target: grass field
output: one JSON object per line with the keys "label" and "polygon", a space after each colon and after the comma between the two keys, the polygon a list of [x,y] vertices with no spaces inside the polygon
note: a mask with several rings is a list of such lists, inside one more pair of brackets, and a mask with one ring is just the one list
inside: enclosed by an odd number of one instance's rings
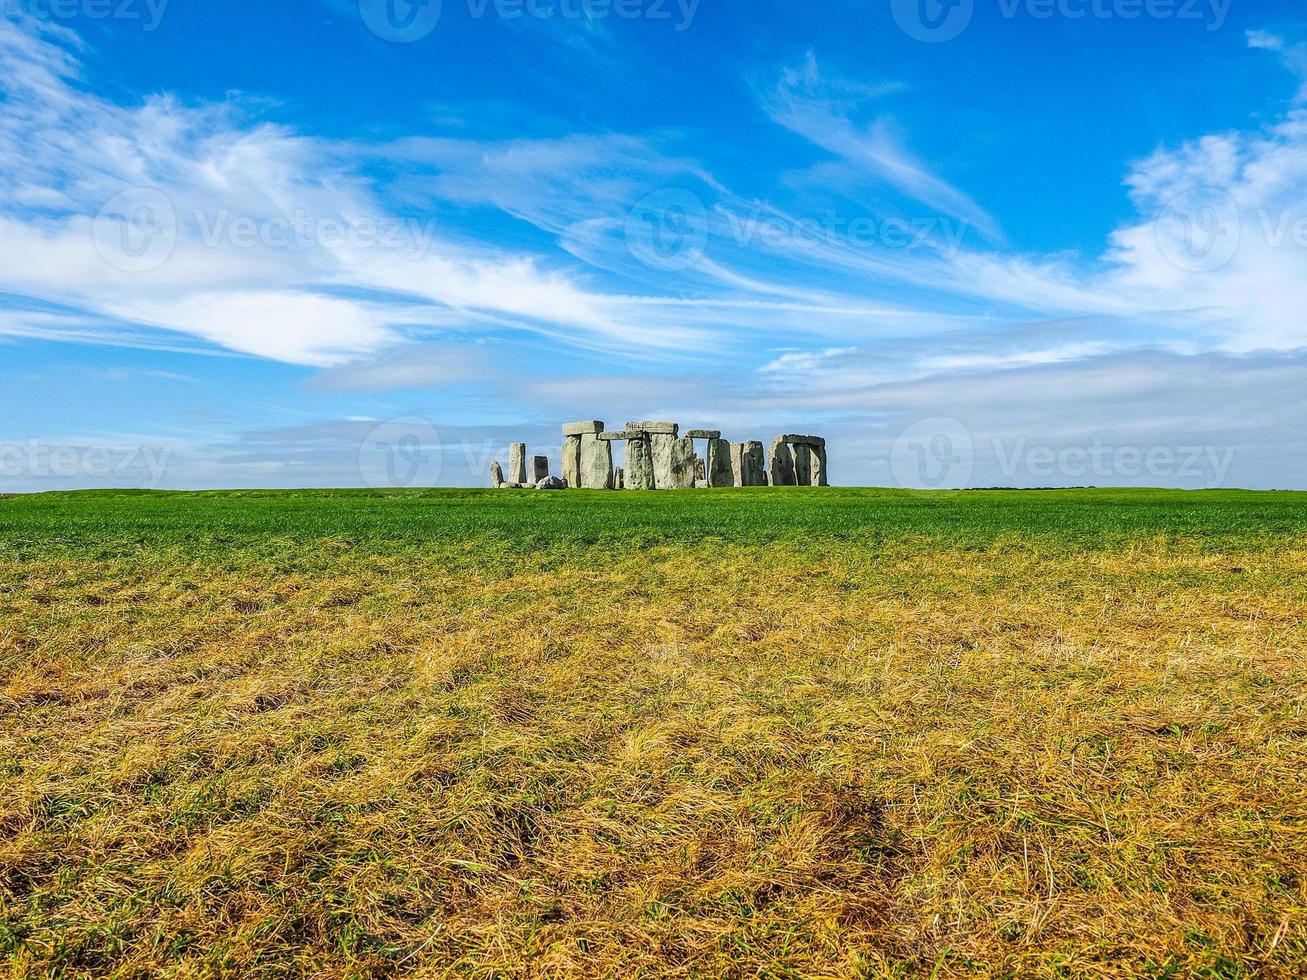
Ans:
{"label": "grass field", "polygon": [[444,491],[400,493],[82,494],[0,499],[0,972],[17,976],[387,975],[546,976],[1304,976],[1307,966],[1307,495],[1088,491],[930,495],[881,491],[766,489],[661,495]]}

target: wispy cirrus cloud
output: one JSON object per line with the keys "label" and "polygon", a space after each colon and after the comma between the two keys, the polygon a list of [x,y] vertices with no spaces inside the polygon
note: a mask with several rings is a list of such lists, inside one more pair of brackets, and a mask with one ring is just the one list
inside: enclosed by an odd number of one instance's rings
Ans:
{"label": "wispy cirrus cloud", "polygon": [[938,176],[908,150],[892,119],[886,113],[860,120],[867,112],[867,107],[879,108],[885,96],[902,92],[905,87],[897,83],[861,85],[842,79],[831,79],[824,75],[814,54],[810,51],[802,65],[783,70],[779,81],[772,90],[760,93],[761,103],[774,121],[851,164],[865,168],[871,173],[914,201],[970,222],[989,239],[997,241],[1003,239],[997,220],[966,194]]}
{"label": "wispy cirrus cloud", "polygon": [[[728,363],[744,374],[825,351],[904,344],[921,369],[1096,356],[1133,345],[1187,342],[1196,350],[1288,349],[1307,342],[1299,313],[1305,298],[1296,221],[1307,214],[1307,119],[1297,107],[1263,130],[1207,135],[1157,152],[1125,169],[1125,186],[1136,211],[1101,255],[1022,255],[1004,249],[998,220],[912,155],[884,106],[907,91],[900,83],[861,84],[824,73],[812,55],[759,92],[770,118],[936,219],[919,241],[879,232],[859,239],[847,226],[866,216],[830,195],[843,227],[817,227],[804,216],[821,187],[790,196],[784,160],[756,176],[775,189],[765,197],[741,196],[690,151],[686,133],[585,133],[497,138],[425,134],[378,144],[317,139],[262,121],[240,102],[191,106],[165,94],[126,106],[85,91],[76,35],[23,19],[0,19],[0,85],[8,110],[0,122],[0,289],[8,292],[0,333],[195,349],[195,345],[351,373],[327,375],[343,390],[442,384],[448,375],[421,353],[489,336],[532,335],[565,349],[600,351],[628,362]],[[173,218],[165,263],[135,271],[105,259],[96,216],[117,197],[115,227],[132,233],[141,206],[160,199]],[[667,219],[667,199],[689,208],[688,231],[701,237],[682,265],[651,263],[630,240],[642,202],[653,199],[654,236],[687,234]],[[1090,324],[1075,336],[1025,352],[1007,349],[1027,323],[1051,321]],[[1249,44],[1292,58],[1295,49],[1275,36],[1255,34]],[[982,243],[954,234],[948,220],[983,232]],[[976,338],[971,352],[948,348],[959,333]],[[1186,199],[1196,188],[1216,195],[1218,206]]]}
{"label": "wispy cirrus cloud", "polygon": [[1307,41],[1292,42],[1280,35],[1266,30],[1252,30],[1247,32],[1249,48],[1271,51],[1279,56],[1285,68],[1297,76],[1301,84],[1297,97],[1298,102],[1307,101]]}

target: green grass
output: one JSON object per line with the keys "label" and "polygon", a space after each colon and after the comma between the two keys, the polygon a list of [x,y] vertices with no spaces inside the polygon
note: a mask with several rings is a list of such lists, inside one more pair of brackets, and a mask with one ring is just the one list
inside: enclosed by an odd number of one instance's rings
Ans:
{"label": "green grass", "polygon": [[365,548],[487,542],[518,550],[625,542],[635,545],[694,543],[709,537],[754,544],[791,536],[854,538],[872,542],[912,536],[944,535],[961,546],[983,545],[1009,535],[1027,536],[1056,547],[1112,547],[1128,540],[1157,537],[1221,546],[1239,542],[1265,542],[1307,532],[1307,494],[1234,491],[1184,492],[1155,490],[1008,491],[937,494],[865,489],[759,489],[704,493],[497,492],[472,490],[159,493],[91,492],[0,499],[0,541],[11,548],[94,548],[148,545],[256,546],[267,541],[349,540]]}
{"label": "green grass", "polygon": [[1303,976],[1307,959],[1307,495],[1146,491],[980,492],[949,495],[834,489],[641,495],[470,491],[51,495],[0,499],[0,973],[18,976],[1042,976]]}

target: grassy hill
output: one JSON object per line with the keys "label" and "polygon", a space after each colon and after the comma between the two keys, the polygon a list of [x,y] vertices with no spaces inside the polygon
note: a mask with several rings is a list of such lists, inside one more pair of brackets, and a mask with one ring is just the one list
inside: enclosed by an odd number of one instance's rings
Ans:
{"label": "grassy hill", "polygon": [[1300,975],[1307,970],[1307,495],[1144,491],[977,492],[947,495],[868,490],[758,490],[653,495],[466,491],[48,495],[0,499],[0,957],[13,975],[394,974],[892,976]]}

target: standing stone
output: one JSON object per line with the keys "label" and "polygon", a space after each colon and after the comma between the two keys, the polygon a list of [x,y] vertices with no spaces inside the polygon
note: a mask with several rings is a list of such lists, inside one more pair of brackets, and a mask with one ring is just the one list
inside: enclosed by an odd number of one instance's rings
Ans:
{"label": "standing stone", "polygon": [[813,485],[821,487],[829,487],[829,479],[827,451],[824,445],[814,450],[814,458],[815,464]]}
{"label": "standing stone", "polygon": [[732,484],[735,488],[744,486],[742,478],[742,459],[744,443],[729,443],[730,463],[732,474]]}
{"label": "standing stone", "polygon": [[581,444],[582,440],[580,435],[567,435],[565,439],[562,451],[562,478],[569,488],[580,488]]}
{"label": "standing stone", "polygon": [[796,478],[793,452],[783,437],[778,437],[772,444],[771,453],[770,482],[772,486],[791,486],[796,484]]}
{"label": "standing stone", "polygon": [[672,466],[673,448],[678,441],[676,436],[667,433],[660,432],[649,434],[653,463],[654,482],[656,489],[663,490],[673,488]]}
{"label": "standing stone", "polygon": [[624,468],[619,467],[614,470],[614,490],[624,490]]}
{"label": "standing stone", "polygon": [[613,486],[613,473],[611,443],[598,439],[598,431],[582,435],[580,484],[583,488],[598,490],[611,490]]}
{"label": "standing stone", "polygon": [[694,488],[695,480],[695,455],[694,442],[691,438],[672,439],[669,455],[668,483],[665,487],[660,485],[659,489],[670,489],[681,490]]}
{"label": "standing stone", "polygon": [[529,482],[535,485],[544,480],[550,476],[550,469],[548,457],[544,456],[534,456],[532,460],[531,474]]}
{"label": "standing stone", "polygon": [[695,462],[695,484],[697,488],[701,483],[706,486],[707,484],[706,463],[704,458],[696,455]]}
{"label": "standing stone", "polygon": [[796,486],[813,486],[815,462],[815,455],[813,447],[806,443],[800,443],[793,446],[794,470],[794,481]]}
{"label": "standing stone", "polygon": [[709,487],[720,488],[734,485],[732,469],[732,453],[730,443],[718,437],[708,440],[707,454],[705,466],[705,478]]}
{"label": "standing stone", "polygon": [[655,490],[651,442],[650,437],[643,433],[633,433],[627,442],[624,472],[624,487],[629,490]]}
{"label": "standing stone", "polygon": [[498,461],[493,461],[490,465],[490,475],[492,487],[496,489],[502,488],[505,482],[504,474],[502,467]]}
{"label": "standing stone", "polygon": [[742,444],[740,458],[741,486],[766,486],[768,481],[763,444],[758,441],[749,441]]}
{"label": "standing stone", "polygon": [[526,445],[522,443],[513,443],[510,447],[508,481],[515,484],[523,485],[527,483],[526,464]]}

